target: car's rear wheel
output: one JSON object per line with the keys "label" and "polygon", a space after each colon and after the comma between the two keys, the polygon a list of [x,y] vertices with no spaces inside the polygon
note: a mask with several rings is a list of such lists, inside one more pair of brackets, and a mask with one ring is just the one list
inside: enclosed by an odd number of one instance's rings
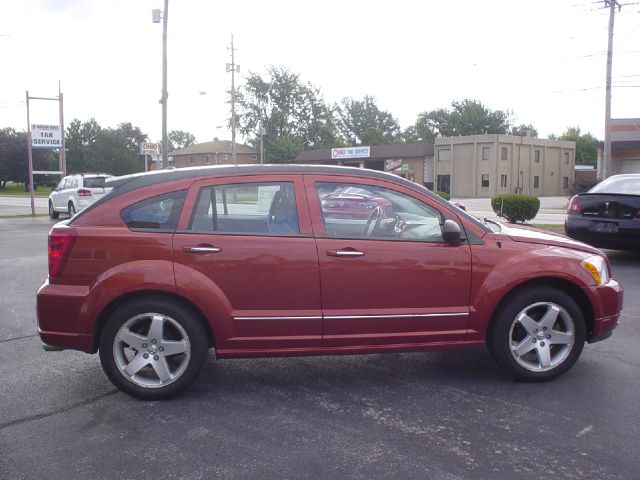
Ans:
{"label": "car's rear wheel", "polygon": [[207,351],[207,336],[201,324],[191,310],[177,303],[158,298],[135,300],[125,304],[119,308],[109,317],[100,337],[100,357],[103,368],[108,377],[119,389],[132,396],[146,400],[157,400],[171,397],[179,393],[189,386],[196,378],[206,357]]}
{"label": "car's rear wheel", "polygon": [[69,202],[68,207],[68,214],[70,218],[72,217],[76,214],[76,210],[72,202]]}
{"label": "car's rear wheel", "polygon": [[58,219],[59,217],[59,213],[55,211],[52,201],[49,201],[48,205],[49,213],[49,217],[52,219]]}
{"label": "car's rear wheel", "polygon": [[578,360],[584,345],[586,333],[584,314],[572,297],[557,289],[548,287],[534,287],[527,290],[522,290],[511,297],[497,312],[487,336],[487,341],[491,354],[497,363],[512,374],[515,379],[522,381],[542,381],[554,378],[566,372]]}

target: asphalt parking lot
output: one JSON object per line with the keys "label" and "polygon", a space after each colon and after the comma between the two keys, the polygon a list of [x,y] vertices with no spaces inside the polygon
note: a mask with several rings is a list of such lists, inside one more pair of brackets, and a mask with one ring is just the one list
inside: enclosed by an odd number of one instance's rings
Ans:
{"label": "asphalt parking lot", "polygon": [[339,478],[518,479],[637,479],[640,471],[640,286],[640,254],[609,251],[614,276],[625,286],[625,304],[621,325],[609,340],[588,346],[573,370],[555,381],[542,384],[514,383],[500,371],[483,349],[383,355],[216,361],[212,353],[195,386],[179,398],[164,402],[141,402],[116,391],[102,372],[98,357],[76,352],[43,352],[36,334],[35,293],[47,273],[46,236],[52,222],[47,217],[0,219],[0,254],[3,260],[0,284],[0,479],[144,479]]}

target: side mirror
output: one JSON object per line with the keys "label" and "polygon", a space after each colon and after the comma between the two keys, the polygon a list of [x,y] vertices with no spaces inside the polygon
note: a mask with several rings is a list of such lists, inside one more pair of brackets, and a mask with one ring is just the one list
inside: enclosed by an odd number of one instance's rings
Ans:
{"label": "side mirror", "polygon": [[443,225],[442,232],[442,236],[444,241],[448,243],[459,243],[462,239],[462,232],[460,227],[458,223],[450,219],[446,219]]}

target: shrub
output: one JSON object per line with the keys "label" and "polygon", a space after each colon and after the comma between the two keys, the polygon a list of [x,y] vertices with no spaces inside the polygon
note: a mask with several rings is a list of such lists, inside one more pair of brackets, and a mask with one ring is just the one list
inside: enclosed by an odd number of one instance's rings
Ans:
{"label": "shrub", "polygon": [[445,192],[439,191],[432,192],[439,196],[448,201],[450,200],[450,195]]}
{"label": "shrub", "polygon": [[511,223],[522,222],[533,219],[536,215],[540,206],[540,202],[538,198],[534,196],[511,194],[503,194],[495,196],[491,200],[491,204],[494,211],[497,215],[505,218]]}

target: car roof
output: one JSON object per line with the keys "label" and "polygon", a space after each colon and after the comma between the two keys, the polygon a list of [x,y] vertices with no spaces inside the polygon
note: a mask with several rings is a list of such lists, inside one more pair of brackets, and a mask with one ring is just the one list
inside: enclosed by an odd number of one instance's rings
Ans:
{"label": "car roof", "polygon": [[427,189],[415,183],[392,174],[374,170],[351,167],[315,165],[285,164],[270,165],[229,165],[192,167],[145,172],[107,179],[107,186],[114,187],[112,196],[126,193],[130,191],[161,183],[191,178],[226,176],[235,175],[253,175],[286,173],[291,174],[318,174],[341,175],[354,175],[362,177],[385,180],[395,182],[424,193]]}

